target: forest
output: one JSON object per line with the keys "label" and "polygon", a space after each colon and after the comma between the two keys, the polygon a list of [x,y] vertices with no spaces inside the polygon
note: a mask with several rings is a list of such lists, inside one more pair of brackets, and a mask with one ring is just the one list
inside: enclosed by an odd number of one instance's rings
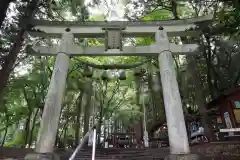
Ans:
{"label": "forest", "polygon": [[[32,147],[36,142],[45,100],[56,57],[52,56],[33,56],[28,54],[26,45],[37,44],[50,45],[59,41],[59,39],[54,40],[30,37],[27,33],[33,29],[29,23],[32,19],[64,21],[68,20],[85,22],[89,21],[122,20],[133,21],[142,20],[146,21],[157,20],[177,20],[210,15],[214,16],[213,21],[202,30],[201,36],[197,38],[186,39],[186,41],[199,44],[198,55],[173,55],[178,83],[182,100],[185,119],[193,119],[199,116],[205,129],[206,134],[210,136],[210,123],[211,119],[207,113],[206,104],[228,89],[238,87],[240,80],[240,66],[239,62],[240,56],[240,1],[234,0],[101,0],[1,0],[0,11],[0,133],[0,146],[13,147]],[[96,56],[92,57],[80,56],[71,58],[71,64],[68,71],[66,88],[63,100],[56,141],[56,146],[60,148],[69,147],[75,147],[79,144],[80,140],[94,124],[99,124],[98,132],[104,140],[112,132],[126,132],[132,129],[139,131],[140,138],[143,131],[143,121],[145,121],[149,136],[151,136],[155,126],[166,122],[161,81],[160,79],[158,58],[154,56],[130,56],[110,57]],[[154,43],[154,38],[129,38],[124,40],[124,45],[133,45],[137,46],[148,45]],[[75,43],[100,46],[104,44],[104,38],[92,38],[84,39],[78,38]],[[170,38],[171,43],[179,43],[179,38]],[[113,66],[111,70],[107,70],[103,65]]]}

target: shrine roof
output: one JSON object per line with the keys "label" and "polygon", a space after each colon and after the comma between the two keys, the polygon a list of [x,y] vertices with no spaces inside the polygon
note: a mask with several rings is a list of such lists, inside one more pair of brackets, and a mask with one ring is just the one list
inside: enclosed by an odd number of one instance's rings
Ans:
{"label": "shrine roof", "polygon": [[207,108],[217,107],[215,106],[219,103],[222,103],[220,102],[230,96],[235,94],[238,93],[240,94],[240,86],[238,86],[233,88],[223,90],[218,97],[217,97],[213,99],[209,102],[207,104]]}

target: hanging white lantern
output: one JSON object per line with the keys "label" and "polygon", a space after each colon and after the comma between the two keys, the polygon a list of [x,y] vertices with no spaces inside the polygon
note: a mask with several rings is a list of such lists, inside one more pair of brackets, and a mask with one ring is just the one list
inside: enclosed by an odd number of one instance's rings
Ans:
{"label": "hanging white lantern", "polygon": [[120,70],[119,76],[119,80],[126,80],[126,78],[125,71],[123,69],[121,72]]}
{"label": "hanging white lantern", "polygon": [[107,71],[104,71],[101,76],[101,79],[104,81],[108,81],[109,79],[109,75]]}

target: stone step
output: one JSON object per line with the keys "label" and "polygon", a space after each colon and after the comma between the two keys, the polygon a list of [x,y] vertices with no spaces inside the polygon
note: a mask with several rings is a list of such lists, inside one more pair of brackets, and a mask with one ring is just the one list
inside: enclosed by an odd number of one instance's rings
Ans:
{"label": "stone step", "polygon": [[[127,158],[134,159],[146,159],[150,158],[151,159],[155,157],[159,159],[165,156],[169,153],[169,150],[165,150],[161,151],[158,149],[143,149],[119,148],[112,148],[106,149],[100,148],[102,149],[96,149],[96,160],[99,159],[129,159]],[[7,154],[5,151],[5,156],[10,158],[23,159],[27,153],[29,153],[33,151],[31,149],[18,149],[20,150],[9,148]],[[80,160],[83,159],[91,159],[92,153],[92,149],[90,148],[88,149],[84,149],[79,152],[76,157],[76,159]],[[73,151],[67,151],[61,150],[56,152],[63,158],[60,159],[67,159],[72,155]],[[1,153],[1,149],[0,147],[0,151]]]}
{"label": "stone step", "polygon": [[[142,160],[162,159],[166,156],[168,155],[169,151],[168,149],[162,150],[164,151],[159,151],[159,149],[133,149],[127,148],[125,149],[96,149],[96,154],[95,159],[98,160],[109,160],[107,159],[126,160],[130,159],[133,160]],[[81,150],[76,156],[76,160],[80,160],[91,159],[92,154],[92,150],[90,149],[84,149],[86,150]],[[61,159],[63,160],[67,160],[71,155],[73,152],[71,151],[67,151],[69,152],[65,152],[65,156],[64,154]]]}
{"label": "stone step", "polygon": [[[142,159],[146,160],[151,159],[161,159],[169,154],[169,148],[114,148],[110,148],[106,149],[96,149],[96,160],[103,160],[103,159],[107,160],[114,159],[118,160],[122,159],[126,160],[127,159],[135,159],[137,160]],[[215,160],[221,159],[234,160],[240,160],[240,154],[239,150],[240,146],[240,142],[239,141],[235,143],[231,142],[225,142],[211,143],[192,146],[191,149],[192,153],[200,153],[211,158],[211,156]],[[14,148],[0,147],[0,159],[7,158],[13,158],[23,160],[26,154],[33,152],[33,149],[21,148]],[[74,149],[56,149],[54,152],[61,156],[61,160],[68,160],[72,153],[73,153]],[[91,159],[92,149],[88,148],[89,149],[84,149],[80,151],[77,155],[76,160]],[[208,160],[207,158],[203,160]]]}

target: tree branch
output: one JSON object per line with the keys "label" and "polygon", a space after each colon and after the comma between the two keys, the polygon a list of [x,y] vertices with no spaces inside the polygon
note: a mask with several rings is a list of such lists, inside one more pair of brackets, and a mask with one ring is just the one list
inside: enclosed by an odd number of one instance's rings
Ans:
{"label": "tree branch", "polygon": [[117,92],[118,90],[119,92],[120,82],[118,79],[117,83],[116,87],[117,85],[116,89],[115,87],[110,98],[107,103],[107,105],[108,107],[110,103]]}
{"label": "tree branch", "polygon": [[234,86],[237,86],[238,82],[240,78],[240,69],[239,67],[237,76],[234,82]]}

